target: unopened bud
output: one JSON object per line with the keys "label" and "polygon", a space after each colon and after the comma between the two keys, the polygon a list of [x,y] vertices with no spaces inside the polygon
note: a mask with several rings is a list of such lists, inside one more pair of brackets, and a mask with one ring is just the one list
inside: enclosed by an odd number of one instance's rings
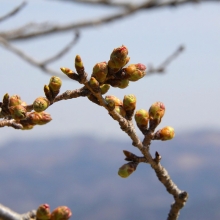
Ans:
{"label": "unopened bud", "polygon": [[9,100],[9,107],[19,105],[22,103],[20,96],[16,95],[14,95],[10,97]]}
{"label": "unopened bud", "polygon": [[123,80],[119,80],[119,83],[117,87],[123,89],[127,87],[128,87],[129,83],[129,80],[127,79],[121,79]]}
{"label": "unopened bud", "polygon": [[99,92],[100,91],[99,82],[93,77],[91,77],[89,81],[89,84],[93,91],[95,92]]}
{"label": "unopened bud", "polygon": [[78,55],[76,55],[75,60],[75,66],[77,73],[82,73],[83,70],[84,72],[84,67],[81,57]]}
{"label": "unopened bud", "polygon": [[41,112],[48,108],[50,104],[50,102],[44,97],[38,97],[33,103],[33,109],[37,112]]}
{"label": "unopened bud", "polygon": [[135,120],[137,124],[137,125],[142,126],[146,126],[148,125],[149,115],[147,111],[143,109],[139,109],[141,110],[136,111],[135,116]]}
{"label": "unopened bud", "polygon": [[119,168],[118,175],[122,177],[123,178],[127,178],[129,176],[136,170],[138,163],[134,162],[130,162],[126,164],[125,164],[121,167]]}
{"label": "unopened bud", "polygon": [[159,140],[160,140],[164,141],[173,139],[175,135],[175,132],[173,128],[169,126],[168,126],[166,127],[165,127],[157,131],[154,136],[154,139]]}
{"label": "unopened bud", "polygon": [[12,117],[16,120],[22,119],[26,118],[26,115],[27,111],[25,107],[21,105],[17,105],[15,106],[11,106],[9,109],[10,112]]}
{"label": "unopened bud", "polygon": [[97,81],[101,83],[105,82],[107,74],[108,74],[108,66],[106,62],[99,62],[101,63],[97,63],[93,68],[93,70],[92,77],[96,78]]}
{"label": "unopened bud", "polygon": [[136,64],[132,64],[125,68],[124,67],[124,72],[125,72],[129,81],[136,81],[140,79],[146,75],[146,66],[140,63]]}
{"label": "unopened bud", "polygon": [[62,82],[60,78],[55,76],[52,76],[50,80],[49,85],[50,89],[55,93],[59,92],[60,88],[61,88]]}
{"label": "unopened bud", "polygon": [[27,115],[29,116],[27,116],[31,123],[38,125],[43,125],[51,121],[52,119],[50,115],[51,114],[49,114],[45,112],[32,112]]}
{"label": "unopened bud", "polygon": [[50,208],[48,204],[43,204],[39,206],[36,213],[36,219],[39,220],[49,220],[50,218]]}
{"label": "unopened bud", "polygon": [[107,93],[110,88],[110,85],[108,84],[104,84],[100,86],[100,91],[102,95]]}
{"label": "unopened bud", "polygon": [[115,108],[116,112],[117,112],[123,117],[127,116],[126,115],[126,113],[122,106],[115,106]]}
{"label": "unopened bud", "polygon": [[117,106],[122,106],[122,101],[118,98],[116,96],[110,95],[108,96],[106,96],[105,99],[107,101],[111,100],[114,101],[116,107]]}
{"label": "unopened bud", "polygon": [[45,85],[44,87],[44,91],[45,95],[49,101],[52,101],[53,97],[52,92],[48,85]]}
{"label": "unopened bud", "polygon": [[136,99],[135,95],[131,94],[129,95],[125,95],[123,101],[123,108],[126,110],[124,111],[134,110],[136,107]]}
{"label": "unopened bud", "polygon": [[51,216],[50,220],[68,220],[71,216],[72,215],[71,211],[68,207],[64,206],[59,206],[61,207],[57,207],[51,214]]}

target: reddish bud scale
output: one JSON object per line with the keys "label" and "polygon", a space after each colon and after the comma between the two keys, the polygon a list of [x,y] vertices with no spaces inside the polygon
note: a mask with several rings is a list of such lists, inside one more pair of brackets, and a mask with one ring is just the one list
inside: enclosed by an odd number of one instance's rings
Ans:
{"label": "reddish bud scale", "polygon": [[17,105],[15,106],[11,106],[9,109],[10,112],[13,119],[18,120],[26,118],[26,115],[27,111],[25,107],[21,105]]}
{"label": "reddish bud scale", "polygon": [[161,102],[154,102],[156,103],[152,104],[149,110],[149,113],[150,119],[159,119],[159,121],[161,120],[165,113],[165,105]]}
{"label": "reddish bud scale", "polygon": [[110,95],[108,96],[106,96],[105,99],[107,101],[111,100],[114,101],[116,107],[117,106],[122,106],[122,101],[118,98],[116,96]]}
{"label": "reddish bud scale", "polygon": [[27,117],[29,121],[35,125],[43,125],[51,121],[52,119],[50,115],[51,114],[49,114],[45,112],[39,112],[41,113],[34,112],[32,112],[28,114]]}
{"label": "reddish bud scale", "polygon": [[51,216],[50,220],[68,220],[71,216],[72,215],[71,211],[68,207],[64,206],[59,206],[61,207],[57,207],[51,214]]}
{"label": "reddish bud scale", "polygon": [[140,79],[146,75],[146,66],[140,63],[136,64],[132,64],[125,68],[124,67],[124,72],[125,72],[129,81],[136,81]]}

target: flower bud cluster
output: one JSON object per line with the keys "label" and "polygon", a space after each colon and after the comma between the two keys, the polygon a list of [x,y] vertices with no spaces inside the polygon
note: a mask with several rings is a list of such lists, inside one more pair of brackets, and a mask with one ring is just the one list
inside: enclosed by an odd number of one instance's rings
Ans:
{"label": "flower bud cluster", "polygon": [[71,211],[68,207],[64,206],[60,206],[55,209],[51,212],[50,211],[50,206],[47,204],[43,204],[39,206],[36,212],[36,220],[68,220],[72,215]]}

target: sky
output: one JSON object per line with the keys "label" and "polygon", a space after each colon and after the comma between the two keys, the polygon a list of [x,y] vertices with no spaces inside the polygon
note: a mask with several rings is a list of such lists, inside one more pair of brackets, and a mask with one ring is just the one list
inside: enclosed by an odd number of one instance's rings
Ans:
{"label": "sky", "polygon": [[[100,61],[108,61],[113,49],[123,44],[129,48],[130,63],[142,63],[146,65],[152,64],[156,67],[168,56],[177,49],[179,45],[184,45],[186,50],[168,66],[165,74],[161,75],[156,74],[148,76],[136,82],[132,83],[125,89],[111,88],[107,95],[115,95],[121,99],[128,94],[134,94],[137,98],[137,109],[148,109],[155,101],[162,101],[166,107],[166,113],[158,128],[169,126],[174,127],[176,133],[191,132],[202,129],[211,129],[220,130],[220,122],[219,118],[220,104],[219,100],[220,88],[219,84],[220,80],[220,15],[219,11],[220,5],[216,3],[202,3],[204,4],[188,5],[175,8],[167,8],[148,11],[142,11],[126,18],[110,23],[82,29],[79,42],[61,59],[49,66],[58,71],[61,66],[73,68],[74,57],[78,54],[82,57],[87,74],[91,74],[93,66]],[[15,137],[23,139],[82,134],[91,134],[102,139],[126,139],[127,135],[121,131],[117,122],[111,119],[105,109],[90,102],[84,97],[56,103],[46,111],[51,114],[53,120],[45,126],[39,126],[29,131],[22,131],[11,128],[2,128],[0,144]],[[6,21],[0,23],[0,31],[8,30],[29,22],[41,22],[49,20],[60,24],[79,21],[101,17],[115,12],[114,8],[98,7],[69,3],[61,3],[61,1],[34,1],[28,1],[28,4],[20,13]],[[17,94],[30,105],[38,96],[44,96],[43,86],[49,82],[50,76],[34,67],[4,48],[0,46],[0,94],[1,98],[6,92],[11,95]],[[42,60],[52,55],[72,39],[72,32],[26,41],[13,42],[13,44],[38,60]],[[19,1],[12,1],[0,0],[0,16],[4,14],[18,4]],[[82,86],[71,80],[64,77],[61,92],[77,89]],[[139,130],[138,135],[142,138]]]}

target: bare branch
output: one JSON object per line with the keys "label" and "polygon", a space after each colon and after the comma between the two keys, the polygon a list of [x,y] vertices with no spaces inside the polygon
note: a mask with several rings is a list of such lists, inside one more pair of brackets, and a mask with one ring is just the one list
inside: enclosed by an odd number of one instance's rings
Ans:
{"label": "bare branch", "polygon": [[166,69],[167,66],[175,59],[184,51],[185,47],[182,45],[181,45],[169,56],[156,68],[155,68],[151,65],[147,65],[149,66],[148,71],[146,76],[150,75],[148,74],[157,73],[165,73]]}
{"label": "bare branch", "polygon": [[36,215],[36,211],[35,210],[28,212],[24,214],[19,214],[13,211],[7,207],[6,207],[1,204],[0,205],[0,219],[3,220],[27,220],[34,219]]}
{"label": "bare branch", "polygon": [[24,7],[27,3],[25,1],[23,2],[19,5],[13,9],[13,10],[6,14],[0,17],[0,22],[1,22],[13,16],[19,12],[20,10],[24,8]]}

